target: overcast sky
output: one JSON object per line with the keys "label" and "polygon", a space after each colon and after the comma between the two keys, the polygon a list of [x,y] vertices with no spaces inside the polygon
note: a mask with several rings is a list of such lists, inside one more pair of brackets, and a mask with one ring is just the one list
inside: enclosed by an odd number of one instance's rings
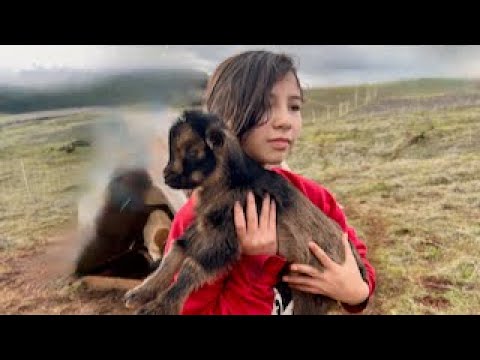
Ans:
{"label": "overcast sky", "polygon": [[52,69],[60,68],[82,70],[110,70],[148,68],[184,68],[195,69],[211,72],[219,62],[228,56],[249,49],[266,49],[286,52],[296,59],[303,86],[313,86],[350,84],[420,77],[471,77],[480,78],[480,45],[416,45],[412,46],[394,45],[257,45],[183,45],[129,46],[45,45],[2,45],[0,49],[0,79],[7,79],[20,70],[29,70],[41,68]]}

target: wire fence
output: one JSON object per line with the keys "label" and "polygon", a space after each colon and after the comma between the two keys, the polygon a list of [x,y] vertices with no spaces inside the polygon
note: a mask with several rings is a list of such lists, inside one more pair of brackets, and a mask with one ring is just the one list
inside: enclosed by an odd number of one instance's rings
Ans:
{"label": "wire fence", "polygon": [[53,167],[42,161],[22,158],[18,159],[1,160],[0,167],[0,248],[7,246],[11,242],[16,242],[39,238],[48,230],[62,224],[76,219],[78,197],[84,186],[84,178],[83,174],[84,164],[70,164],[62,165],[60,169]]}
{"label": "wire fence", "polygon": [[310,114],[306,114],[312,123],[314,123],[321,119],[326,121],[336,118],[340,118],[354,111],[375,101],[379,96],[378,87],[367,87],[363,88],[356,88],[349,97],[345,100],[332,104],[322,102],[311,99],[307,101],[314,106]]}

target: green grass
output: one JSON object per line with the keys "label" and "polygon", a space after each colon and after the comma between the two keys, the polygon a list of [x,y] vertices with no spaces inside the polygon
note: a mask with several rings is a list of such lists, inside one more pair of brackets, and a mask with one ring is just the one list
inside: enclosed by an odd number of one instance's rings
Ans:
{"label": "green grass", "polygon": [[[379,281],[374,304],[370,308],[371,313],[406,314],[444,313],[449,314],[471,314],[480,312],[480,280],[479,276],[480,240],[480,140],[476,134],[480,133],[480,107],[453,106],[442,110],[425,108],[421,111],[366,113],[359,109],[339,118],[317,117],[313,123],[310,112],[306,112],[302,135],[288,162],[291,168],[321,183],[333,192],[341,204],[345,206],[348,219],[367,243],[370,258],[378,272]],[[441,92],[461,96],[466,87],[471,92],[475,90],[476,83],[427,81],[414,84],[405,83],[388,88],[374,101],[383,102],[393,100],[397,97],[425,98],[437,96]],[[449,282],[449,287],[436,289],[435,282]],[[424,278],[434,278],[432,286]]]}
{"label": "green grass", "polygon": [[84,187],[84,171],[90,163],[92,150],[88,147],[78,147],[72,154],[60,150],[61,146],[79,139],[92,140],[88,127],[97,119],[92,115],[75,115],[67,117],[43,121],[29,122],[21,125],[4,127],[0,131],[0,200],[0,248],[6,249],[36,245],[44,242],[46,237],[75,219],[77,196]]}

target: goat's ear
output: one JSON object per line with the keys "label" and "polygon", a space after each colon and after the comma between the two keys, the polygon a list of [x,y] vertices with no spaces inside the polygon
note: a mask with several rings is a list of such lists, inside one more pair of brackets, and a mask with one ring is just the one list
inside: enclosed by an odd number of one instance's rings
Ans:
{"label": "goat's ear", "polygon": [[224,145],[225,139],[225,134],[223,130],[221,128],[217,127],[213,127],[209,129],[208,128],[206,135],[206,142],[209,147],[213,150],[220,148]]}

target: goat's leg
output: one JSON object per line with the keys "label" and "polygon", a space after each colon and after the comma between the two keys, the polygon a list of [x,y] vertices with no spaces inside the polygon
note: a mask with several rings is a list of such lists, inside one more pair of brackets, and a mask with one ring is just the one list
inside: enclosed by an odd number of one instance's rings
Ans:
{"label": "goat's leg", "polygon": [[146,315],[177,315],[181,312],[183,304],[190,293],[198,288],[203,284],[216,277],[219,272],[208,272],[192,258],[187,258],[182,267],[176,282],[170,286],[167,290],[160,294],[152,301],[140,308],[137,314]]}
{"label": "goat's leg", "polygon": [[199,288],[206,283],[214,280],[225,271],[226,271],[233,262],[238,259],[239,253],[237,245],[233,248],[227,242],[217,238],[213,245],[207,248],[199,249],[195,253],[191,252],[187,253],[187,257],[184,262],[181,269],[176,282],[169,287],[166,291],[158,295],[156,299],[147,304],[139,310],[138,314],[151,315],[175,315],[180,313],[184,303],[191,292]]}
{"label": "goat's leg", "polygon": [[171,283],[176,272],[180,269],[181,265],[185,259],[185,254],[184,249],[177,244],[174,244],[171,250],[162,261],[159,267],[140,284],[126,293],[124,297],[125,303],[128,308],[136,308],[152,300],[160,293],[166,289]]}
{"label": "goat's leg", "polygon": [[292,289],[292,300],[294,305],[293,308],[293,315],[323,315],[328,313],[330,309],[334,306],[335,302],[334,300],[326,296],[299,291]]}

